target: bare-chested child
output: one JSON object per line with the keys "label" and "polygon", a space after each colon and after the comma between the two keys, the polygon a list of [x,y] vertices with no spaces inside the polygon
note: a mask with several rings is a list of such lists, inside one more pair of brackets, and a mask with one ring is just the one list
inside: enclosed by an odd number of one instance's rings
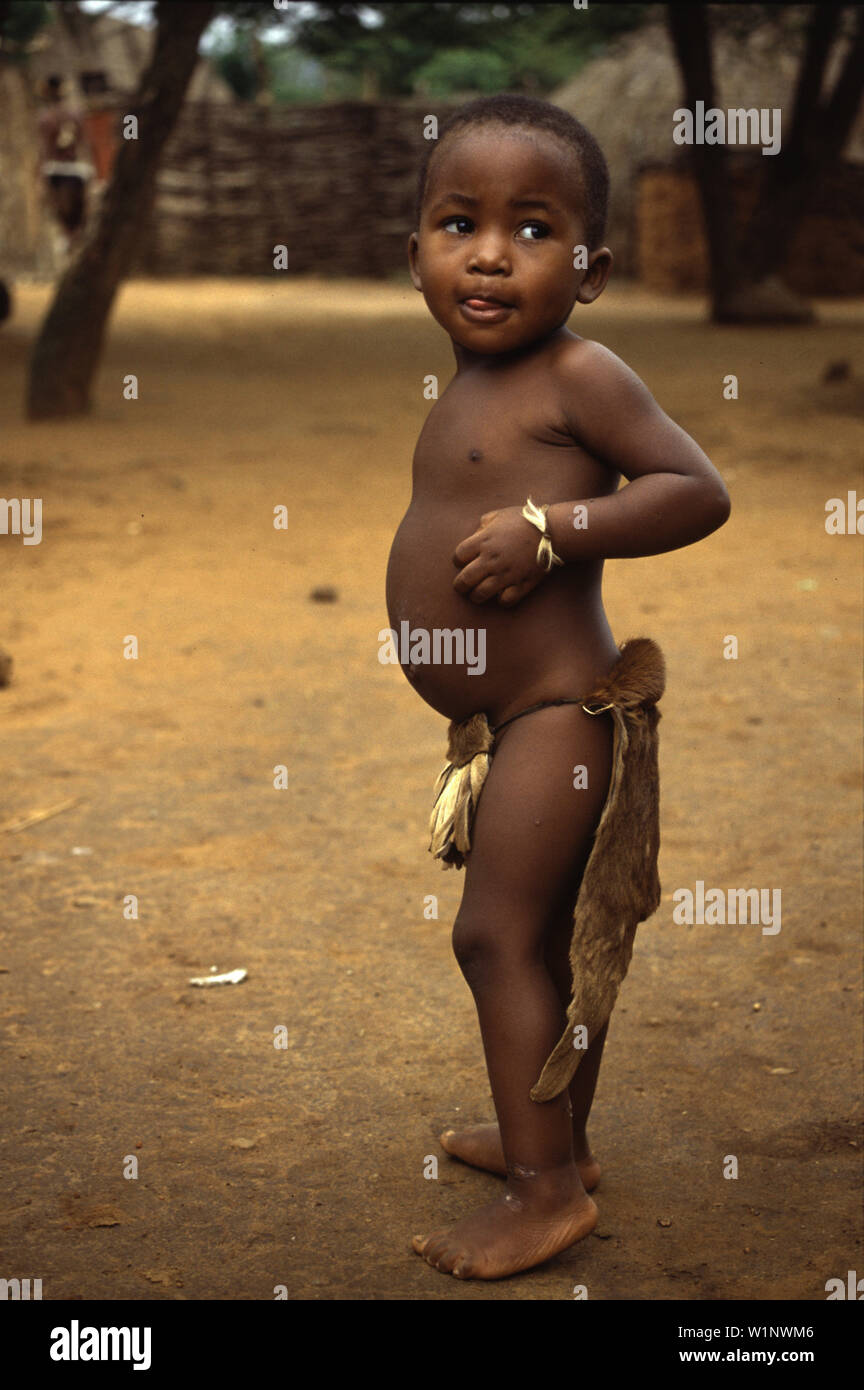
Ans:
{"label": "bare-chested child", "polygon": [[[567,328],[574,307],[591,305],[606,285],[613,257],[603,243],[608,179],[604,157],[590,133],[564,111],[534,99],[506,96],[472,101],[443,126],[420,177],[417,228],[408,243],[412,281],[453,343],[457,372],[430,412],[415,450],[412,501],[394,540],[386,580],[391,628],[485,631],[485,667],[402,660],[407,677],[423,700],[455,722],[481,711],[499,732],[474,818],[462,900],[453,932],[453,949],[476,1002],[497,1122],[441,1135],[446,1152],[507,1179],[501,1197],[445,1229],[413,1240],[413,1248],[437,1269],[464,1278],[497,1278],[539,1264],[590,1233],[598,1217],[590,1192],[600,1176],[585,1133],[607,1028],[594,1037],[567,1091],[541,1104],[529,1094],[561,1032],[573,981],[568,957],[576,896],[610,783],[613,732],[610,716],[590,717],[577,703],[621,658],[600,600],[603,559],[657,554],[691,544],[722,526],[729,514],[729,497],[717,471],[694,441],[665,414],[636,375],[613,353]],[[528,497],[547,506],[546,533],[560,565],[539,556],[540,530],[522,514]],[[587,767],[587,786],[575,791],[571,770]],[[577,503],[585,506],[580,527],[573,524]]]}

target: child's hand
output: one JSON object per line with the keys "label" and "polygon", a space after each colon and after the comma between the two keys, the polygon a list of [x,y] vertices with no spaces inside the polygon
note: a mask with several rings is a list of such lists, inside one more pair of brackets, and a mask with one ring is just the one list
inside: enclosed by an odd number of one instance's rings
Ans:
{"label": "child's hand", "polygon": [[536,560],[541,533],[524,518],[520,507],[509,507],[483,514],[478,530],[459,544],[454,553],[454,563],[462,567],[454,582],[454,588],[476,603],[483,603],[497,594],[499,603],[505,606],[514,606],[546,577],[547,572]]}

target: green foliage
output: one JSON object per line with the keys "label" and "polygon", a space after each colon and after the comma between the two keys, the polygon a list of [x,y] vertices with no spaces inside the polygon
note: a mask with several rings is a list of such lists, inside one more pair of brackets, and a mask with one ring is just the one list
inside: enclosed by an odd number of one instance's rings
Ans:
{"label": "green foliage", "polygon": [[217,72],[240,100],[252,101],[258,89],[259,80],[254,61],[249,33],[241,29],[235,32],[233,40],[229,46],[214,49],[209,56]]}
{"label": "green foliage", "polygon": [[[455,90],[458,79],[460,91],[499,89],[548,91],[574,73],[618,34],[638,26],[660,7],[628,4],[593,4],[583,11],[564,4],[466,4],[406,3],[371,5],[320,2],[312,13],[295,25],[296,44],[336,73],[365,75],[381,96],[407,96],[418,90],[441,96]],[[474,54],[473,75],[463,56]]]}
{"label": "green foliage", "polygon": [[0,58],[11,63],[22,64],[26,61],[27,44],[51,18],[51,6],[41,0],[1,0],[0,5]]}
{"label": "green foliage", "polygon": [[414,77],[414,92],[436,96],[449,96],[453,94],[469,92],[494,93],[506,88],[510,81],[510,67],[505,58],[493,52],[461,49],[445,49],[420,68]]}
{"label": "green foliage", "polygon": [[310,104],[325,98],[338,99],[342,94],[332,80],[328,81],[325,88],[325,76],[319,64],[291,46],[268,45],[266,49],[268,67],[271,75],[271,91],[275,102],[279,104],[304,103]]}
{"label": "green foliage", "polygon": [[[271,94],[277,102],[370,97],[448,96],[509,90],[545,94],[569,78],[619,34],[627,32],[662,11],[661,5],[591,3],[584,11],[564,3],[516,4],[480,3],[397,3],[361,4],[331,0],[279,10],[254,0],[222,0],[218,12],[238,25],[234,41],[213,54],[222,76],[242,100],[255,95],[255,69],[241,35],[266,29],[269,41],[263,45]],[[285,43],[270,41],[274,26],[282,26]]]}

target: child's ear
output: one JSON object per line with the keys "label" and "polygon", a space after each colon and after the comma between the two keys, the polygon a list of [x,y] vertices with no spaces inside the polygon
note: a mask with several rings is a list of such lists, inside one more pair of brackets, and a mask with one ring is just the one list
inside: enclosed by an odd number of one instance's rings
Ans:
{"label": "child's ear", "polygon": [[583,304],[589,304],[595,301],[604,289],[609,277],[613,261],[612,252],[605,246],[589,254],[588,266],[576,296],[576,301]]}
{"label": "child's ear", "polygon": [[419,239],[416,232],[410,235],[408,242],[409,271],[413,285],[418,291],[422,291],[422,285],[418,267],[419,245]]}

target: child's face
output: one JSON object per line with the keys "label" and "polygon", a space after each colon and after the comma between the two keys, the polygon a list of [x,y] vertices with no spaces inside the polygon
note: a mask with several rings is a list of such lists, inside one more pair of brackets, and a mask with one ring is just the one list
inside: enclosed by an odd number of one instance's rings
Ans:
{"label": "child's face", "polygon": [[[431,167],[424,198],[419,233],[409,239],[409,258],[413,283],[421,291],[432,314],[458,346],[480,355],[495,355],[523,348],[547,337],[566,322],[576,301],[588,303],[603,290],[611,265],[611,253],[603,247],[588,254],[588,269],[574,268],[574,247],[586,245],[585,221],[577,157],[553,136],[503,127],[484,127],[451,137]],[[484,299],[501,301],[498,306],[478,302]]]}

